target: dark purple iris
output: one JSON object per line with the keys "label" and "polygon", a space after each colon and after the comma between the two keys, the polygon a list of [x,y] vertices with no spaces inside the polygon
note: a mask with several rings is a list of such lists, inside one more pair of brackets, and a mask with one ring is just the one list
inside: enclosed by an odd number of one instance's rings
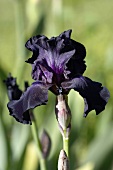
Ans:
{"label": "dark purple iris", "polygon": [[26,48],[33,52],[33,56],[26,61],[32,65],[32,77],[35,81],[22,95],[19,100],[14,100],[8,103],[8,107],[10,114],[17,118],[21,122],[26,123],[30,123],[23,121],[23,114],[28,110],[37,106],[42,105],[47,103],[48,99],[48,89],[56,95],[63,94],[68,94],[71,89],[77,90],[84,99],[85,108],[84,109],[84,116],[86,117],[91,110],[95,110],[97,115],[98,114],[105,109],[105,106],[108,101],[109,97],[110,97],[109,92],[104,86],[103,88],[101,83],[95,82],[90,79],[86,77],[82,76],[86,68],[84,59],[86,55],[85,47],[81,44],[71,39],[70,36],[72,31],[68,30],[60,34],[59,36],[48,39],[46,36],[41,35],[35,36],[29,39],[26,44]]}
{"label": "dark purple iris", "polygon": [[[13,102],[13,101],[18,100],[19,100],[23,92],[19,88],[16,81],[16,78],[13,78],[10,73],[5,81],[4,79],[4,83],[6,84],[8,96],[9,100]],[[16,120],[22,123],[28,124],[27,123],[31,124],[31,120],[30,116],[32,113],[32,111],[31,110],[27,110],[23,113],[23,117],[22,121],[14,114],[13,114],[11,110],[10,114],[11,112],[11,115],[15,117]],[[25,91],[28,87],[28,82],[25,82]],[[10,107],[9,110],[10,111]]]}

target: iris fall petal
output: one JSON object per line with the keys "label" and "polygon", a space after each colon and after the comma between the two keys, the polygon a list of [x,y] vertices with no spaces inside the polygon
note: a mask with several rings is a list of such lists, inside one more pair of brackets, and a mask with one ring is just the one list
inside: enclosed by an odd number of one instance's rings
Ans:
{"label": "iris fall petal", "polygon": [[106,105],[110,96],[109,91],[104,87],[102,87],[101,83],[100,83],[93,81],[90,79],[86,77],[80,76],[77,77],[69,81],[65,82],[62,83],[62,87],[65,89],[73,89],[79,92],[80,94],[84,99],[85,106],[84,111],[84,117],[86,117],[88,113],[92,110],[95,110],[97,115],[102,111],[105,109],[105,105]]}
{"label": "iris fall petal", "polygon": [[51,85],[45,85],[44,83],[38,82],[33,83],[30,87],[27,88],[27,89],[22,95],[19,100],[15,100],[11,101],[8,103],[8,107],[10,114],[11,115],[15,117],[15,119],[22,123],[28,124],[29,122],[30,124],[30,120],[29,115],[26,115],[26,111],[40,105],[46,104],[46,103],[48,99],[48,90],[50,86]]}

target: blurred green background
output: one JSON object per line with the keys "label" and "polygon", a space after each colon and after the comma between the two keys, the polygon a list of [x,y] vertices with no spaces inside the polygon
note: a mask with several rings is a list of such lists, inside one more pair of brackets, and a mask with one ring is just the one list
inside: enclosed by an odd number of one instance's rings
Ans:
{"label": "blurred green background", "polygon": [[[31,0],[0,0],[0,170],[39,170],[39,164],[35,145],[33,141],[30,126],[21,124],[15,121],[9,114],[7,108],[7,104],[8,100],[6,88],[2,81],[7,77],[10,71],[14,77],[17,77],[17,82],[20,88],[24,90],[24,81],[28,80],[30,85],[33,81],[31,78],[31,66],[23,61],[29,58],[32,54],[25,49],[25,43],[32,35],[43,34],[49,37],[56,36],[65,30],[72,29],[72,38],[84,44],[87,51],[86,61],[87,69],[84,75],[96,81],[100,82],[110,90],[111,97],[105,110],[96,117],[94,110],[89,114],[87,118],[83,118],[83,111],[84,107],[83,100],[78,94],[72,90],[69,95],[69,103],[72,113],[72,128],[70,136],[70,160],[71,170],[113,170],[113,1],[111,0]],[[41,106],[35,109],[35,116],[36,116],[40,134],[44,127],[50,135],[52,142],[52,148],[47,163],[48,169],[57,169],[57,161],[59,153],[62,148],[62,139],[58,127],[54,112],[55,104],[55,96],[49,92],[49,100],[47,106]]]}

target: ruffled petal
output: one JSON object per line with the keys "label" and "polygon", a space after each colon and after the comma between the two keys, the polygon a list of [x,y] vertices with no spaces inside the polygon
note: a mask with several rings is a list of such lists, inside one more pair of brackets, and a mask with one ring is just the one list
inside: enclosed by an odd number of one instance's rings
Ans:
{"label": "ruffled petal", "polygon": [[28,113],[27,115],[27,112],[28,110],[36,107],[37,106],[41,105],[46,104],[46,103],[48,99],[48,89],[49,89],[51,85],[47,85],[41,82],[36,82],[34,83],[29,87],[27,89],[22,95],[19,100],[14,100],[9,102],[8,105],[7,105],[11,116],[15,117],[15,119],[22,123],[26,124],[30,123],[30,118]]}
{"label": "ruffled petal", "polygon": [[38,36],[34,36],[27,41],[25,45],[26,48],[31,51],[37,51],[38,50],[38,46],[36,45],[40,45],[39,46],[46,49],[47,45],[46,47],[46,41],[48,38],[46,36],[42,35],[36,35]]}
{"label": "ruffled petal", "polygon": [[82,46],[82,44],[71,39],[71,44],[74,48],[75,50],[76,48],[75,54],[72,56],[67,64],[67,68],[70,72],[69,76],[70,78],[74,78],[77,74],[83,74],[86,69],[86,65],[84,59],[86,55],[86,50],[84,46],[83,44]]}
{"label": "ruffled petal", "polygon": [[[53,37],[49,39],[46,37],[41,35],[30,38],[27,42],[25,46],[30,50],[34,53],[33,54],[32,58],[28,59],[27,62],[32,64],[32,78],[35,80],[39,80],[43,81],[45,79],[46,82],[48,83],[52,81],[54,79],[51,79],[57,75],[60,77],[60,82],[59,80],[53,83],[60,84],[62,79],[68,79],[68,80],[73,78],[77,75],[79,74],[83,74],[86,68],[85,62],[84,59],[86,55],[86,51],[84,46],[81,44],[75,41],[70,38],[72,30],[68,30],[66,31],[65,31],[58,36],[57,37]],[[50,75],[48,79],[46,75]],[[45,69],[41,70],[43,69],[39,66],[41,66]],[[43,70],[46,70],[46,72],[43,72]]]}
{"label": "ruffled petal", "polygon": [[70,81],[64,82],[62,83],[62,87],[65,89],[73,89],[79,92],[79,93],[84,99],[85,108],[84,109],[84,117],[86,117],[90,111],[95,109],[97,115],[105,109],[105,105],[106,105],[110,96],[109,92],[106,87],[102,87],[102,84],[97,82],[95,82],[90,79],[86,77],[80,76],[79,76],[75,78]]}
{"label": "ruffled petal", "polygon": [[72,32],[71,28],[70,30],[65,31],[59,35],[59,37],[64,38],[70,38]]}
{"label": "ruffled petal", "polygon": [[39,53],[41,53],[43,57],[43,54],[44,50],[47,50],[47,43],[45,42],[49,39],[45,36],[43,35],[38,35],[36,36],[35,36],[31,38],[26,42],[25,47],[29,50],[33,52],[33,53],[32,57],[27,60],[26,62],[29,63],[33,64],[36,59],[37,61],[38,56],[39,58]]}

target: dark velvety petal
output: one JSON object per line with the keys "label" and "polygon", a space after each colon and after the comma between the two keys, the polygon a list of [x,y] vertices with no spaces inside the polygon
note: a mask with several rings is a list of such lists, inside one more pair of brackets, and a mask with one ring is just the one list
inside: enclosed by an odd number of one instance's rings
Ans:
{"label": "dark velvety petal", "polygon": [[[55,71],[53,72],[59,73],[57,74],[62,74],[64,70],[64,68],[66,64],[74,54],[76,50],[76,48],[75,50],[69,42],[69,39],[67,38],[66,37],[66,36],[68,37],[69,33],[67,32],[69,31],[62,33],[62,36],[60,37],[60,36],[56,37],[57,38],[53,37],[51,39],[47,41],[48,45],[48,58],[46,53],[46,59],[49,66],[50,67]],[[67,39],[67,43],[65,42],[65,38],[64,40],[65,37],[66,39]],[[63,38],[60,38],[63,37]]]}
{"label": "dark velvety petal", "polygon": [[[69,31],[65,31],[58,36],[57,37],[53,37],[49,39],[47,37],[43,36],[37,36],[33,37],[29,40],[27,42],[25,46],[30,50],[33,51],[33,55],[32,58],[28,59],[27,62],[32,64],[32,78],[36,80],[46,81],[47,83],[51,83],[53,79],[52,78],[57,75],[59,76],[60,81],[56,79],[56,82],[53,83],[56,83],[58,85],[60,84],[62,79],[66,79],[73,78],[77,75],[79,74],[83,74],[86,68],[85,62],[84,60],[86,53],[85,47],[81,44],[75,41],[70,38],[72,30],[67,30]],[[43,68],[43,69],[41,68],[42,66]]]}
{"label": "dark velvety petal", "polygon": [[71,58],[67,64],[67,68],[70,72],[70,73],[69,77],[72,78],[73,78],[78,74],[83,74],[86,69],[86,67],[84,59],[86,55],[86,50],[84,46],[80,43],[77,42],[73,40],[71,40],[72,46],[76,49],[75,53]]}
{"label": "dark velvety petal", "polygon": [[84,59],[86,55],[86,50],[83,44],[80,43],[71,39],[71,43],[76,50],[76,52],[74,58],[79,59]]}
{"label": "dark velvety petal", "polygon": [[55,65],[56,70],[55,71],[56,73],[60,73],[59,74],[64,72],[64,69],[67,62],[68,62],[75,52],[75,50],[71,50],[71,51],[66,52],[59,55],[59,57],[58,57],[56,62]]}
{"label": "dark velvety petal", "polygon": [[85,61],[81,60],[77,60],[72,57],[69,61],[66,66],[67,66],[67,70],[71,73],[67,76],[71,79],[74,79],[72,78],[76,77],[76,75],[81,74],[83,74],[86,69]]}
{"label": "dark velvety petal", "polygon": [[45,85],[44,83],[40,82],[36,82],[34,83],[29,87],[27,89],[22,95],[20,99],[18,100],[14,100],[8,103],[8,108],[10,112],[10,115],[14,116],[16,119],[17,120],[22,123],[29,123],[29,118],[27,113],[26,115],[26,111],[28,111],[28,110],[36,107],[37,106],[41,105],[46,104],[46,103],[48,99],[48,90],[51,85]]}
{"label": "dark velvety petal", "polygon": [[[42,80],[43,72],[39,67],[41,67],[38,65],[43,65],[43,69],[45,66],[45,69],[49,71],[47,74],[49,73],[50,76],[50,72],[53,72],[57,74],[63,74],[64,68],[66,64],[69,60],[74,54],[75,53],[75,49],[67,43],[68,44],[64,44],[64,39],[59,38],[61,37],[54,38],[56,37],[52,37],[51,39],[43,38],[45,37],[41,37],[39,38],[38,38],[37,42],[35,41],[36,44],[35,45],[33,40],[32,41],[28,40],[30,41],[30,46],[28,42],[27,45],[26,45],[28,49],[32,48],[33,52],[33,54],[32,58],[28,59],[28,61],[27,62],[32,64],[33,66],[32,77],[36,80]],[[47,78],[44,72],[44,75],[45,79]],[[39,74],[39,75],[37,78],[36,75]],[[37,51],[35,50],[36,48],[37,50]],[[41,79],[38,78],[41,77]],[[34,46],[33,48],[31,47]],[[63,51],[61,50],[64,49]]]}
{"label": "dark velvety petal", "polygon": [[59,35],[59,37],[64,38],[70,38],[72,30],[71,29],[66,31],[65,31]]}
{"label": "dark velvety petal", "polygon": [[31,38],[26,42],[25,47],[31,51],[36,51],[37,49],[36,45],[37,41],[37,40],[42,36],[39,35],[35,36]]}
{"label": "dark velvety petal", "polygon": [[26,42],[25,47],[31,51],[37,51],[38,47],[37,44],[43,48],[44,48],[48,47],[46,45],[46,41],[44,41],[48,39],[46,36],[42,35],[38,35],[36,36],[35,36],[31,38]]}
{"label": "dark velvety petal", "polygon": [[53,74],[51,68],[49,68],[45,62],[44,60],[43,62],[32,64],[32,78],[37,81],[40,81],[38,80],[43,81],[46,83],[46,82],[51,83],[52,83]]}
{"label": "dark velvety petal", "polygon": [[28,124],[32,125],[32,123],[30,115],[30,111],[28,110],[25,112],[23,114],[22,120],[20,119],[15,115],[11,114],[12,112],[12,111],[9,107],[10,115],[13,116],[16,120],[17,121],[24,124]]}
{"label": "dark velvety petal", "polygon": [[80,76],[79,76],[75,78],[70,81],[64,82],[62,83],[62,87],[65,89],[73,89],[79,92],[80,94],[84,99],[85,106],[84,113],[84,117],[88,116],[87,115],[90,111],[95,109],[97,115],[102,111],[105,109],[105,105],[106,105],[110,96],[109,91],[104,87],[102,87],[101,83],[95,82],[90,79],[86,77]]}
{"label": "dark velvety petal", "polygon": [[82,59],[83,60],[85,58],[86,54],[86,50],[83,44],[79,43],[80,42],[75,41],[70,38],[72,30],[69,30],[65,31],[58,36],[57,38],[61,37],[62,40],[64,40],[64,43],[67,48],[67,45],[76,50],[76,52],[74,56],[74,58],[78,59]]}
{"label": "dark velvety petal", "polygon": [[43,50],[48,48],[47,47],[46,41],[49,39],[47,37],[43,35],[41,36],[42,35],[38,35],[36,36],[35,36],[31,38],[26,42],[25,47],[31,51],[33,52],[33,56],[26,61],[28,63],[29,63],[33,64],[36,59],[38,58],[39,54],[39,52],[40,48],[42,52],[42,50],[45,51]]}
{"label": "dark velvety petal", "polygon": [[71,32],[73,31],[69,30],[64,32],[59,36],[63,39],[64,39],[64,44],[65,44],[64,48],[61,49],[62,53],[66,51],[68,49],[69,52],[71,49],[75,49],[75,53],[74,54],[67,63],[67,70],[71,71],[70,72],[69,76],[70,78],[74,78],[75,76],[75,75],[79,74],[83,74],[86,68],[85,62],[84,59],[86,55],[86,50],[84,46],[83,44],[82,46],[82,44],[71,39],[70,40]]}
{"label": "dark velvety petal", "polygon": [[37,51],[34,51],[32,57],[25,61],[27,63],[33,64],[36,59],[37,61],[37,58],[39,54],[39,50],[37,48]]}

